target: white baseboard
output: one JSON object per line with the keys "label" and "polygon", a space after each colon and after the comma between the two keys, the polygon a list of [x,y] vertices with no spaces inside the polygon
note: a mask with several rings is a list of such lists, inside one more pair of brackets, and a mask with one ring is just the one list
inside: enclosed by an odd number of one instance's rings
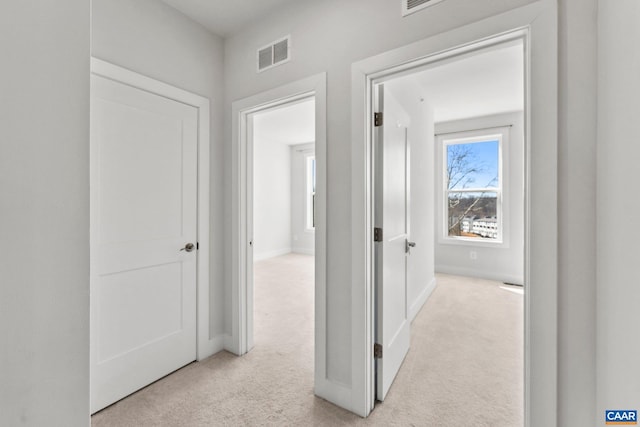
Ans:
{"label": "white baseboard", "polygon": [[432,293],[436,286],[436,281],[435,276],[430,282],[422,291],[417,299],[413,303],[409,309],[409,320],[412,322],[417,315]]}
{"label": "white baseboard", "polygon": [[199,346],[198,351],[197,360],[200,361],[209,357],[225,349],[225,345],[227,334],[220,334],[210,339],[205,343],[201,346]]}
{"label": "white baseboard", "polygon": [[289,247],[285,248],[283,248],[271,251],[259,253],[254,253],[254,258],[253,256],[254,261],[259,261],[287,254],[292,252],[292,249]]}
{"label": "white baseboard", "polygon": [[368,414],[362,414],[358,409],[353,407],[353,391],[351,387],[339,383],[328,379],[329,378],[320,378],[316,375],[314,383],[314,393],[315,395],[349,411],[353,412],[362,417],[364,417]]}
{"label": "white baseboard", "polygon": [[238,348],[236,343],[233,338],[233,336],[229,334],[225,334],[224,336],[223,349],[231,353],[236,355],[240,355],[239,352],[239,348]]}
{"label": "white baseboard", "polygon": [[291,252],[296,253],[308,255],[315,255],[315,251],[312,247],[311,249],[307,248],[298,248],[294,247]]}
{"label": "white baseboard", "polygon": [[479,270],[454,266],[440,265],[436,265],[435,268],[436,273],[440,273],[463,276],[498,281],[520,285],[524,285],[524,281],[523,277]]}

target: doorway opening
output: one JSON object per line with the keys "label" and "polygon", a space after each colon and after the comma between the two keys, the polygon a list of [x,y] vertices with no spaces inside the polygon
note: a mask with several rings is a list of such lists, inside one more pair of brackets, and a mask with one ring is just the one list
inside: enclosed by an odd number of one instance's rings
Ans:
{"label": "doorway opening", "polygon": [[[316,394],[326,388],[326,137],[326,73],[320,73],[232,103],[233,124],[232,167],[231,290],[231,333],[226,348],[237,355],[243,355],[269,333],[286,334],[286,329],[268,324],[275,313],[286,312],[287,298],[294,298],[294,293],[287,289],[287,281],[311,281],[302,299],[311,303],[297,313],[311,324],[305,338],[314,344],[309,362],[313,367],[313,383]],[[267,222],[268,209],[259,207],[261,196],[275,210],[273,216],[289,234],[278,243],[276,237],[269,238],[276,227]],[[275,178],[281,176],[280,196],[275,196],[269,191],[255,192]],[[288,143],[282,144],[283,128],[294,129],[304,128],[308,134],[290,137]],[[277,149],[259,140],[269,134],[269,129],[280,136],[271,138],[281,140]],[[284,294],[279,298],[265,286],[257,288],[268,281],[276,282]],[[287,269],[272,275],[273,270],[293,265],[298,273],[287,275]],[[295,111],[306,116],[311,125],[301,126],[304,121],[294,118]],[[285,160],[272,159],[275,152],[282,152]],[[275,299],[273,308],[264,303],[270,298]],[[273,203],[276,197],[284,197],[279,203]],[[254,310],[254,301],[262,305]],[[286,327],[296,327],[290,320]],[[266,307],[266,312],[259,311]]]}
{"label": "doorway opening", "polygon": [[[526,125],[529,119],[528,106],[525,101],[527,90],[527,31],[517,30],[438,55],[430,60],[417,60],[370,74],[365,89],[369,95],[371,116],[369,137],[372,162],[368,165],[372,197],[367,209],[373,225],[369,259],[372,279],[371,334],[374,351],[372,355],[371,401],[383,400],[409,348],[407,327],[434,289],[425,284],[437,279],[435,272],[499,279],[505,283],[523,285],[528,294],[527,267],[527,205],[529,186],[525,154],[529,147]],[[513,401],[516,424],[523,424],[526,389],[525,365],[526,299],[509,285],[498,286],[506,299],[515,299],[516,316],[509,320],[516,332],[511,348],[516,361],[507,382],[515,381],[518,385]],[[387,180],[387,162],[400,151],[388,152],[389,138],[401,127],[405,127],[406,155],[404,166],[398,158],[397,168],[403,167],[406,182],[394,189],[392,180]],[[403,298],[388,298],[389,278],[399,276],[390,272],[402,267],[405,282],[396,284]],[[387,233],[386,228],[397,226],[401,221],[397,220],[387,223],[387,216],[394,213],[406,223],[401,233]],[[429,184],[427,199],[413,187],[414,183],[422,186],[426,180]],[[409,274],[413,263],[428,268],[416,276]],[[394,250],[389,239],[397,234],[405,236]],[[432,204],[415,215],[414,203],[428,203]],[[429,230],[413,231],[420,222],[429,223]],[[398,254],[394,267],[388,264],[395,250]],[[459,263],[457,269],[448,262],[442,259],[452,259]],[[428,248],[417,258],[420,246]],[[506,253],[510,258],[506,261],[498,259]],[[401,203],[396,194],[406,194]],[[394,211],[401,204],[404,212]],[[461,166],[463,171],[450,170]]]}
{"label": "doorway opening", "polygon": [[[489,424],[504,425],[522,425],[524,421],[524,332],[525,194],[525,52],[524,38],[520,35],[438,61],[399,75],[392,74],[374,82],[374,110],[383,115],[374,125],[374,226],[382,230],[375,244],[376,257],[374,298],[376,303],[375,345],[382,347],[383,358],[376,358],[376,399],[382,402],[409,350],[409,325],[420,330],[416,342],[422,357],[406,357],[407,368],[427,372],[424,381],[445,384],[436,393],[424,391],[425,404],[447,401],[448,406],[460,405],[461,414],[474,404],[473,392],[460,394],[456,390],[476,390],[491,409],[475,411],[475,416]],[[433,345],[421,347],[421,339],[431,336]],[[400,158],[397,154],[404,144],[406,154]],[[452,365],[466,368],[451,371]],[[397,180],[398,176],[406,176],[404,182]]]}
{"label": "doorway opening", "polygon": [[248,193],[250,250],[251,259],[248,275],[248,310],[253,321],[248,326],[248,350],[258,345],[283,355],[283,364],[310,363],[313,359],[314,276],[316,174],[315,141],[315,98],[311,96],[258,111],[248,116],[248,162],[253,166],[248,170],[250,187]]}

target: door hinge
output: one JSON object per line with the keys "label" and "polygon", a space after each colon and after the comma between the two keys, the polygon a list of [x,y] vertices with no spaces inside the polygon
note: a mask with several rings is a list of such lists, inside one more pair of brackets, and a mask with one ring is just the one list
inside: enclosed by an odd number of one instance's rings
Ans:
{"label": "door hinge", "polygon": [[383,356],[383,348],[381,344],[377,343],[375,343],[374,346],[374,358],[379,359],[381,359]]}
{"label": "door hinge", "polygon": [[383,241],[382,230],[381,228],[374,228],[374,242],[381,242]]}
{"label": "door hinge", "polygon": [[383,124],[383,113],[381,112],[378,112],[374,113],[374,126],[377,127],[382,126]]}

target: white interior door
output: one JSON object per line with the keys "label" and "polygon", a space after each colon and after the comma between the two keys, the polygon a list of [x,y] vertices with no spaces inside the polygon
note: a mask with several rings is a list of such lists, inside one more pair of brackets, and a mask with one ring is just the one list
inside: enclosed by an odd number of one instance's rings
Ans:
{"label": "white interior door", "polygon": [[375,170],[376,181],[375,186],[375,227],[381,229],[381,237],[376,244],[376,342],[382,351],[382,357],[376,359],[376,399],[383,401],[409,349],[410,335],[410,324],[407,311],[407,263],[408,221],[408,174],[409,154],[407,136],[407,118],[397,101],[385,90],[383,85],[377,85],[377,97],[378,111],[383,111],[383,125],[376,127]]}
{"label": "white interior door", "polygon": [[149,92],[94,75],[91,81],[91,380],[91,411],[95,412],[196,359],[196,248],[190,249],[187,244],[197,245],[197,112],[195,108]]}

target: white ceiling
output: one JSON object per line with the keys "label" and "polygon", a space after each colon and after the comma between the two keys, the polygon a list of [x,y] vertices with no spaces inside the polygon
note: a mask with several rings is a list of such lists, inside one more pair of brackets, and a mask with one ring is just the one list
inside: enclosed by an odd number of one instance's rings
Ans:
{"label": "white ceiling", "polygon": [[390,90],[423,98],[434,108],[434,121],[441,122],[523,110],[524,103],[524,79],[523,46],[519,43],[514,45],[493,49],[447,63],[422,72],[393,80],[385,84]]}
{"label": "white ceiling", "polygon": [[312,98],[290,105],[254,114],[254,136],[262,141],[281,144],[292,145],[311,142],[315,142],[315,103],[313,98]]}
{"label": "white ceiling", "polygon": [[[423,98],[434,108],[434,122],[442,122],[522,110],[524,103],[524,79],[523,46],[519,43],[488,50],[474,55],[454,60],[430,69],[386,82],[385,86],[402,100],[409,97]],[[315,141],[315,111],[313,99],[308,99],[294,104],[254,114],[254,134],[265,142],[293,145]]]}
{"label": "white ceiling", "polygon": [[207,28],[212,32],[224,37],[240,29],[270,11],[292,0],[161,0]]}

